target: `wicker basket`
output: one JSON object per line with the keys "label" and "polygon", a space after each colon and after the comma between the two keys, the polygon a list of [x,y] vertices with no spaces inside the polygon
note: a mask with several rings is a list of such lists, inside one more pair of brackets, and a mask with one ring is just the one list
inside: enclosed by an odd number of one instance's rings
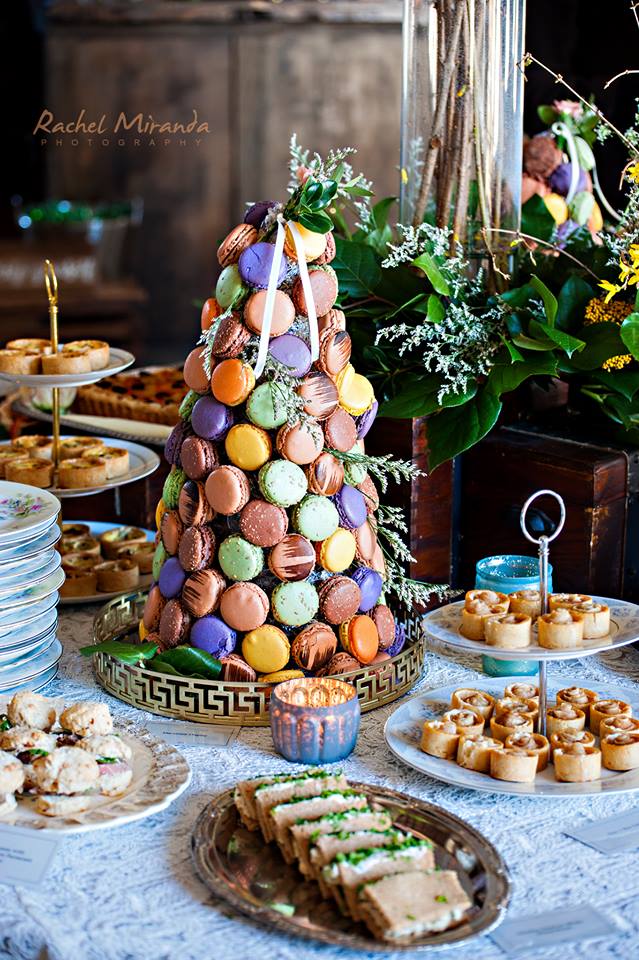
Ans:
{"label": "wicker basket", "polygon": [[[94,655],[94,668],[97,681],[110,694],[132,705],[157,714],[198,722],[250,726],[265,726],[269,725],[268,708],[272,684],[257,682],[228,683],[163,674],[140,667],[126,664],[104,653]],[[363,668],[339,677],[355,685],[363,713],[395,700],[410,690],[421,676],[424,663],[424,651],[420,616],[403,617],[407,632],[406,646],[398,655],[373,668]],[[141,592],[118,598],[108,603],[97,615],[94,622],[94,637],[96,642],[119,638],[137,629],[147,595]]]}

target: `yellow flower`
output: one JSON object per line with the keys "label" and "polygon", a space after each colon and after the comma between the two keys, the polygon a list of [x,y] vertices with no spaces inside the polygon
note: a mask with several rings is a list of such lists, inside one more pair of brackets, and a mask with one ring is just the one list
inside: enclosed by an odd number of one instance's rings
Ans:
{"label": "yellow flower", "polygon": [[617,294],[622,290],[622,287],[612,283],[608,281],[600,281],[599,286],[607,292],[604,303],[607,303]]}
{"label": "yellow flower", "polygon": [[[586,305],[584,313],[584,322],[586,326],[598,323],[614,323],[620,325],[629,314],[633,312],[633,305],[622,300],[608,305],[608,298],[592,298]],[[612,372],[623,368],[633,361],[633,357],[629,354],[610,357],[602,364],[602,369],[607,372]],[[613,287],[615,286],[604,281],[599,285]]]}
{"label": "yellow flower", "polygon": [[639,162],[636,163],[628,167],[626,171],[629,179],[635,183],[639,183]]}
{"label": "yellow flower", "polygon": [[633,358],[631,355],[618,355],[610,358],[603,363],[602,368],[605,372],[610,372],[621,369],[630,363]]}

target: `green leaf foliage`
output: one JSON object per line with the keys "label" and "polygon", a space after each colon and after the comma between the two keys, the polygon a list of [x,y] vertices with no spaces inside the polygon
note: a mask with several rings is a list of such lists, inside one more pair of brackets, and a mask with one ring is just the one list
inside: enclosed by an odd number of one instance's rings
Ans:
{"label": "green leaf foliage", "polygon": [[608,388],[610,392],[616,392],[620,394],[628,400],[631,400],[639,390],[639,371],[631,370],[617,370],[610,373],[603,371],[599,371],[593,374],[594,380]]}
{"label": "green leaf foliage", "polygon": [[535,336],[541,339],[545,336],[553,344],[560,347],[570,358],[575,353],[584,349],[585,341],[553,327],[549,324],[534,320],[529,324],[529,331]]}
{"label": "green leaf foliage", "polygon": [[154,661],[156,664],[160,660],[174,668],[180,675],[189,676],[199,675],[207,679],[214,680],[219,678],[222,667],[221,662],[205,651],[195,647],[183,645],[163,651]]}
{"label": "green leaf foliage", "polygon": [[545,125],[550,126],[557,118],[557,114],[554,108],[549,105],[540,105],[537,109],[537,113],[540,119]]}
{"label": "green leaf foliage", "polygon": [[583,170],[588,171],[592,170],[595,164],[595,160],[593,152],[591,148],[581,135],[574,138],[577,155],[579,165]]}
{"label": "green leaf foliage", "polygon": [[576,370],[581,371],[597,370],[601,368],[604,362],[611,357],[625,353],[626,349],[620,335],[620,327],[612,323],[597,323],[580,328],[579,335],[585,343],[583,351],[571,357],[571,367]]}
{"label": "green leaf foliage", "polygon": [[135,664],[153,657],[157,651],[158,645],[154,643],[130,643],[114,639],[91,645],[80,647],[80,653],[84,656],[91,656],[96,653],[104,653],[128,664]]}
{"label": "green leaf foliage", "polygon": [[587,303],[592,299],[595,293],[589,283],[577,275],[571,275],[562,286],[558,296],[558,306],[555,324],[556,327],[567,332],[573,332],[583,325],[584,314]]}
{"label": "green leaf foliage", "polygon": [[380,404],[380,415],[385,417],[398,418],[415,418],[425,416],[438,410],[440,405],[437,400],[437,392],[430,389],[424,381],[414,381],[408,383],[397,396],[385,401]]}
{"label": "green leaf foliage", "polygon": [[346,242],[341,237],[336,237],[336,255],[331,265],[337,274],[341,294],[357,299],[363,298],[374,294],[382,278],[382,271],[374,251],[371,247],[363,243]]}
{"label": "green leaf foliage", "polygon": [[454,457],[475,444],[490,431],[497,421],[502,407],[501,403],[495,395],[483,387],[468,403],[443,410],[429,421],[428,439],[429,447],[429,466],[431,471],[445,461]]}
{"label": "green leaf foliage", "polygon": [[628,351],[635,359],[639,359],[639,313],[633,312],[626,318],[621,325],[620,332],[621,339]]}
{"label": "green leaf foliage", "polygon": [[587,191],[581,191],[574,196],[569,206],[570,215],[581,227],[587,224],[593,211],[595,202],[593,194]]}
{"label": "green leaf foliage", "polygon": [[498,397],[505,393],[511,392],[521,385],[526,379],[536,376],[555,376],[557,372],[557,359],[550,353],[543,353],[529,359],[524,359],[523,362],[501,364],[494,366],[489,375],[486,389]]}
{"label": "green leaf foliage", "polygon": [[528,234],[541,240],[550,241],[555,231],[555,222],[544,202],[542,198],[535,194],[522,206],[521,221],[521,229],[522,233]]}
{"label": "green leaf foliage", "polygon": [[424,252],[413,261],[413,266],[423,271],[430,281],[435,291],[440,294],[446,296],[450,296],[450,289],[446,279],[435,259],[430,253]]}
{"label": "green leaf foliage", "polygon": [[544,305],[544,309],[549,327],[554,327],[558,309],[558,302],[554,295],[542,280],[534,274],[531,278],[531,285],[536,293],[540,296]]}

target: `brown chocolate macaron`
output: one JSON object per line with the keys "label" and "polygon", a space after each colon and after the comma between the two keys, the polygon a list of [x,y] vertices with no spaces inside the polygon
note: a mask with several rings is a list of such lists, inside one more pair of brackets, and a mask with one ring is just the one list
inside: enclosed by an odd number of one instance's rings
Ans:
{"label": "brown chocolate macaron", "polygon": [[362,670],[362,666],[359,661],[345,651],[340,651],[333,656],[327,665],[317,672],[316,676],[334,676],[352,672],[358,670]]}
{"label": "brown chocolate macaron", "polygon": [[360,562],[366,565],[370,565],[374,557],[377,546],[377,539],[373,525],[368,520],[354,531],[356,543],[356,559]]}
{"label": "brown chocolate macaron", "polygon": [[226,683],[246,682],[253,683],[257,681],[257,672],[238,654],[233,653],[221,658],[222,670],[222,680]]}
{"label": "brown chocolate macaron", "polygon": [[371,477],[367,474],[363,481],[356,486],[364,496],[366,504],[367,511],[369,514],[374,514],[377,510],[379,506],[379,495],[376,487]]}
{"label": "brown chocolate macaron", "polygon": [[313,570],[316,562],[316,552],[311,542],[300,534],[293,533],[286,536],[270,551],[268,562],[269,567],[272,573],[281,580],[287,582],[303,580],[307,578]]}
{"label": "brown chocolate macaron", "polygon": [[184,529],[184,525],[177,511],[167,511],[162,517],[160,524],[161,541],[166,551],[169,555],[173,555],[177,554],[180,542]]}
{"label": "brown chocolate macaron", "polygon": [[326,496],[333,496],[342,488],[344,481],[344,468],[342,463],[330,453],[324,452],[307,468],[308,489],[310,493]]}
{"label": "brown chocolate macaron", "polygon": [[185,361],[183,371],[183,377],[187,387],[201,394],[207,394],[210,390],[210,375],[206,373],[202,356],[203,348],[200,344],[189,353]]}
{"label": "brown chocolate macaron", "polygon": [[194,572],[208,566],[213,559],[215,551],[216,541],[215,535],[209,526],[201,525],[188,527],[184,532],[179,547],[178,556],[181,567],[187,572]]}
{"label": "brown chocolate macaron", "polygon": [[329,417],[325,422],[324,429],[327,446],[339,452],[349,452],[355,444],[357,439],[357,428],[354,418],[339,406]]}
{"label": "brown chocolate macaron", "polygon": [[329,376],[336,377],[347,365],[351,359],[352,345],[350,336],[345,330],[335,330],[329,328],[323,332],[320,338],[320,350],[318,362],[318,367]]}
{"label": "brown chocolate macaron", "polygon": [[286,424],[278,431],[276,443],[278,451],[283,458],[299,465],[307,465],[315,461],[322,452],[324,445],[324,433],[320,425],[311,421],[305,421],[294,425]]}
{"label": "brown chocolate macaron", "polygon": [[210,522],[215,515],[206,497],[204,484],[191,480],[187,480],[179,493],[178,509],[179,515],[185,526],[199,525]]}
{"label": "brown chocolate macaron", "polygon": [[150,590],[145,605],[143,615],[143,624],[147,631],[156,630],[159,625],[162,612],[166,602],[161,593],[157,584],[154,584]]}
{"label": "brown chocolate macaron", "polygon": [[171,598],[166,604],[162,612],[159,625],[159,633],[161,642],[164,649],[175,647],[186,640],[191,624],[191,618],[179,600]]}
{"label": "brown chocolate macaron", "polygon": [[187,578],[182,589],[182,602],[188,613],[197,618],[202,617],[214,612],[218,608],[222,594],[226,587],[226,581],[220,572],[210,569],[204,569],[196,572]]}
{"label": "brown chocolate macaron", "polygon": [[234,630],[248,632],[262,625],[266,620],[270,607],[268,596],[257,584],[250,582],[239,582],[233,584],[226,589],[222,595],[220,603],[220,614],[224,621]]}
{"label": "brown chocolate macaron", "polygon": [[377,604],[369,614],[377,628],[379,639],[379,650],[384,651],[391,647],[395,638],[395,619],[390,609],[385,604]]}
{"label": "brown chocolate macaron", "polygon": [[279,543],[287,533],[288,525],[288,515],[284,508],[260,499],[249,501],[241,512],[239,522],[241,535],[250,543],[265,548],[272,547]]}
{"label": "brown chocolate macaron", "polygon": [[338,390],[334,382],[324,373],[320,371],[312,371],[303,378],[297,392],[302,397],[304,412],[318,420],[325,420],[336,410],[339,400]]}
{"label": "brown chocolate macaron", "polygon": [[[276,290],[274,300],[270,333],[270,337],[280,336],[288,331],[295,319],[295,308],[291,299],[287,294],[280,290]],[[259,290],[251,295],[245,305],[243,314],[245,324],[250,331],[259,335],[262,331],[264,311],[267,297],[267,290]]]}
{"label": "brown chocolate macaron", "polygon": [[206,496],[210,505],[216,513],[228,516],[239,512],[248,502],[250,498],[250,486],[247,476],[240,468],[230,465],[223,465],[214,469],[207,479],[205,484]]}
{"label": "brown chocolate macaron", "polygon": [[183,441],[180,454],[182,468],[190,480],[204,480],[219,463],[216,446],[212,441],[196,436],[190,436]]}
{"label": "brown chocolate macaron", "polygon": [[235,358],[239,356],[248,342],[251,336],[250,332],[239,317],[234,313],[221,320],[212,344],[212,354],[219,360]]}
{"label": "brown chocolate macaron", "polygon": [[318,317],[318,326],[320,337],[327,329],[336,330],[346,330],[346,321],[344,312],[339,309],[333,308],[324,315]]}
{"label": "brown chocolate macaron", "polygon": [[[317,316],[322,316],[326,314],[332,309],[338,294],[338,283],[336,274],[331,267],[327,266],[318,267],[309,269],[309,282]],[[293,286],[292,293],[292,298],[297,312],[308,317],[308,307],[301,279],[298,277]]]}
{"label": "brown chocolate macaron", "polygon": [[336,256],[336,243],[332,232],[328,232],[326,235],[326,245],[323,253],[312,262],[317,265],[330,264]]}
{"label": "brown chocolate macaron", "polygon": [[361,603],[361,592],[359,586],[352,578],[345,576],[333,576],[323,584],[319,592],[319,608],[321,616],[330,624],[340,624],[354,616],[357,612]]}
{"label": "brown chocolate macaron", "polygon": [[247,223],[243,223],[238,225],[227,235],[218,248],[217,253],[217,258],[220,266],[225,267],[238,261],[242,252],[257,241],[258,233],[255,227]]}
{"label": "brown chocolate macaron", "polygon": [[318,621],[312,621],[297,634],[291,645],[291,654],[294,661],[301,669],[314,672],[322,668],[331,660],[337,649],[337,638],[334,631],[327,625]]}

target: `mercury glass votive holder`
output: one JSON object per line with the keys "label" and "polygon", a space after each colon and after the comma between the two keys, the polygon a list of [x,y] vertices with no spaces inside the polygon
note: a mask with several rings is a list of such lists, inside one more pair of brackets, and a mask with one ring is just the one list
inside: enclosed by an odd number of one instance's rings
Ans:
{"label": "mercury glass votive holder", "polygon": [[351,684],[333,678],[299,678],[280,683],[272,691],[269,706],[270,724],[275,748],[286,760],[308,764],[321,764],[334,762],[345,759],[354,750],[359,730],[361,709],[355,688]]}

